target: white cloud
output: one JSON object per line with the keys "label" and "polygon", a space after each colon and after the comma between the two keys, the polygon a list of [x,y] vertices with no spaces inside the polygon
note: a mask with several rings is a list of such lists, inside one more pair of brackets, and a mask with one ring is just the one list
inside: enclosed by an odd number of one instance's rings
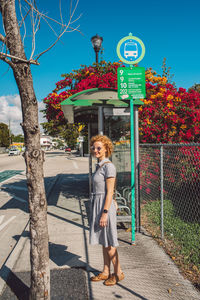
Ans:
{"label": "white cloud", "polygon": [[[0,113],[0,122],[4,123],[8,125],[10,121],[10,128],[12,133],[16,135],[19,134],[23,134],[20,124],[22,121],[22,116],[21,105],[20,96],[18,95],[8,95],[4,96],[0,96],[0,108],[1,106]],[[39,123],[44,122],[47,120],[43,118],[43,114],[39,111],[44,108],[44,103],[42,102],[38,102],[39,118]],[[42,128],[40,128],[41,130],[42,132]]]}

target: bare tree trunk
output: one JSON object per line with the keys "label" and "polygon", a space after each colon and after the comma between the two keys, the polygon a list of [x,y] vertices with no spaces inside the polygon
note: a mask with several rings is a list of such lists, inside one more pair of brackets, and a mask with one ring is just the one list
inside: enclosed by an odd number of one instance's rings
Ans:
{"label": "bare tree trunk", "polygon": [[[33,82],[31,73],[30,64],[16,59],[12,59],[10,64],[13,70],[14,75],[19,91],[21,100],[23,120],[22,126],[24,133],[26,151],[25,152],[26,171],[29,199],[30,221],[31,249],[30,255],[31,259],[31,282],[30,299],[34,300],[45,299],[50,299],[50,280],[49,261],[48,238],[47,213],[47,205],[44,185],[43,168],[43,153],[40,146],[40,133],[38,121],[38,106],[33,86]],[[2,14],[6,37],[6,45],[11,55],[22,59],[26,62],[26,58],[17,20],[14,0],[0,0],[0,11]]]}

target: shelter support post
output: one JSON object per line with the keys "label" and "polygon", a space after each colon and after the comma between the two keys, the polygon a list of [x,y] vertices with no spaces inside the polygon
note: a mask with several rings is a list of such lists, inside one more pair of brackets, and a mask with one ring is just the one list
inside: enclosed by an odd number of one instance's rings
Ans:
{"label": "shelter support post", "polygon": [[103,108],[104,107],[100,106],[98,108],[98,133],[99,135],[103,135]]}
{"label": "shelter support post", "polygon": [[91,125],[92,124],[88,123],[88,145],[89,161],[89,195],[91,194],[92,190],[92,157],[90,149],[90,145],[91,133]]}

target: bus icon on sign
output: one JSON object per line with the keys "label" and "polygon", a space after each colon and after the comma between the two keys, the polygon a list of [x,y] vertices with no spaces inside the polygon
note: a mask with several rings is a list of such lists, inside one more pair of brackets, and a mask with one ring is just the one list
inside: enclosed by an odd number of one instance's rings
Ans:
{"label": "bus icon on sign", "polygon": [[124,50],[124,54],[125,58],[130,57],[136,57],[134,58],[138,57],[138,48],[136,43],[132,42],[127,42],[126,44],[125,42]]}

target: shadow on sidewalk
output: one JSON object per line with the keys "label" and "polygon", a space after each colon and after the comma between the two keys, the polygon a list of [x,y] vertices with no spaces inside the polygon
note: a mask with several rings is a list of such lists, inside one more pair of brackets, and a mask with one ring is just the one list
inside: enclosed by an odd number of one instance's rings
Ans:
{"label": "shadow on sidewalk", "polygon": [[[8,297],[13,296],[15,295],[17,298],[14,299],[24,300],[28,300],[29,298],[29,286],[28,286],[11,270],[5,265],[1,268],[0,275],[0,277],[6,281],[6,285],[7,285],[6,289],[4,292],[1,297],[2,300],[7,299],[12,299]],[[7,278],[7,274],[9,274],[8,276]],[[9,296],[7,295],[8,293],[9,295]],[[8,291],[9,289],[9,293]]]}
{"label": "shadow on sidewalk", "polygon": [[117,285],[121,287],[123,289],[127,291],[133,295],[137,297],[139,298],[137,299],[146,300],[150,300],[146,298],[137,293],[130,289],[126,287],[120,283],[117,283]]}
{"label": "shadow on sidewalk", "polygon": [[88,175],[86,174],[59,174],[59,177],[57,183],[51,192],[48,198],[48,205],[53,206],[57,206],[57,204],[59,208],[58,201],[58,199],[60,195],[60,194],[67,199],[75,199],[79,200],[85,197],[88,197],[89,189],[88,184],[89,186],[88,179]]}
{"label": "shadow on sidewalk", "polygon": [[[79,199],[88,196],[88,174],[59,174],[58,182],[60,179],[63,183],[56,189],[57,183],[55,186],[55,190],[53,189],[48,197],[47,202],[48,200],[48,205],[52,205],[56,206],[60,192],[65,198],[72,198]],[[20,209],[23,211],[28,212],[28,198],[27,181],[23,179],[18,181],[7,183],[1,185],[1,190],[7,193],[13,197],[6,203],[0,209]],[[45,187],[46,193],[50,187],[51,183],[54,182],[55,176],[45,177],[44,180]],[[51,197],[53,192],[54,197]]]}
{"label": "shadow on sidewalk", "polygon": [[[0,189],[5,192],[12,197],[9,201],[4,204],[1,208],[6,210],[9,209],[19,209],[25,212],[28,212],[28,197],[27,180],[24,179],[13,182],[7,183],[1,185]],[[45,189],[46,193],[47,193],[51,185],[55,178],[54,176],[52,177],[45,177],[44,180]]]}
{"label": "shadow on sidewalk", "polygon": [[62,266],[77,267],[81,265],[85,265],[83,261],[80,260],[81,256],[79,256],[68,251],[67,250],[68,247],[65,245],[57,244],[50,242],[49,243],[49,257],[56,265],[60,267]]}
{"label": "shadow on sidewalk", "polygon": [[57,215],[51,212],[48,212],[47,214],[54,217],[59,219],[60,220],[67,222],[78,227],[83,228],[86,230],[89,230],[89,228],[80,224],[76,222],[63,217]]}

